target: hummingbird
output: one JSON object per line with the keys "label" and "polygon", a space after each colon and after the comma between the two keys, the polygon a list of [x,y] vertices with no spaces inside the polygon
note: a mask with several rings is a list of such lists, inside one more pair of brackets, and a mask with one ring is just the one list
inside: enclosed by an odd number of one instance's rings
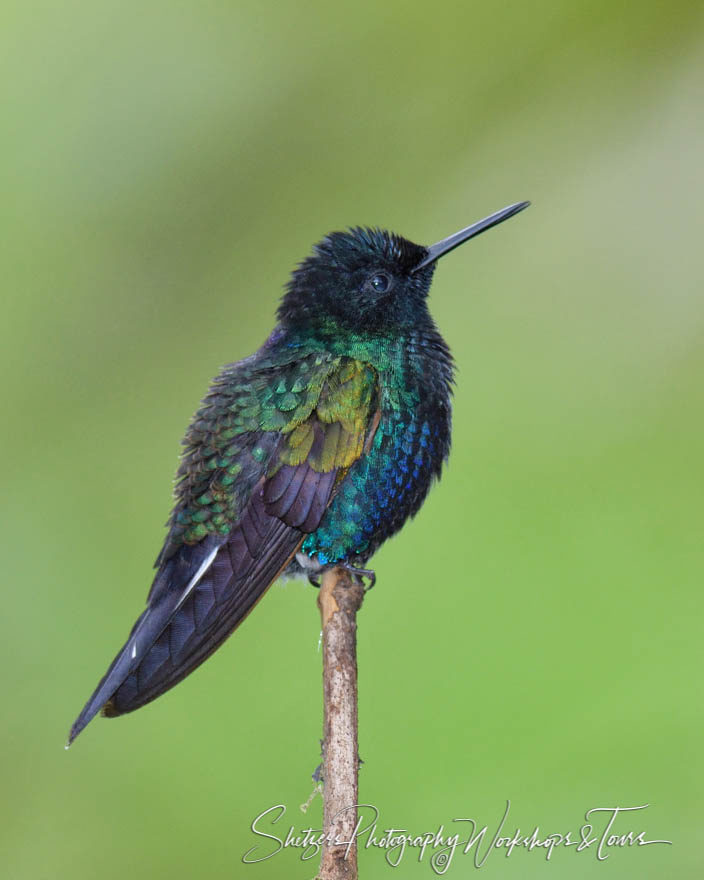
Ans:
{"label": "hummingbird", "polygon": [[438,259],[472,238],[528,207],[526,200],[507,207],[426,248],[385,230],[359,227],[327,235],[293,272],[278,308],[276,328],[255,354],[221,369],[187,428],[175,489],[175,502],[145,607],[124,644],[71,728],[67,747],[99,711],[108,718],[128,713],[155,699],[187,676],[223,643],[279,576],[307,576],[314,582],[326,568],[340,566],[374,582],[374,572],[365,567],[377,548],[417,513],[450,452],[453,359],[429,312],[427,298]]}

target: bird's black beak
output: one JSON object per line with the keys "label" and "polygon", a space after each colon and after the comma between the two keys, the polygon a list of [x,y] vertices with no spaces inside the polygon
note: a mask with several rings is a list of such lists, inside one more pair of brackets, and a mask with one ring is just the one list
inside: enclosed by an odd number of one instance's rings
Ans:
{"label": "bird's black beak", "polygon": [[412,271],[415,272],[434,262],[440,257],[448,253],[463,243],[520,212],[530,205],[530,201],[523,201],[504,208],[440,241],[426,249],[426,255],[422,260]]}

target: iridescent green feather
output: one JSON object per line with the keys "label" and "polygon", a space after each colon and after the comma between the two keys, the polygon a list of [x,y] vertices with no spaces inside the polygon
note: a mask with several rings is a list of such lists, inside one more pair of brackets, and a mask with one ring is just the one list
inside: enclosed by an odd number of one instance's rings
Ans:
{"label": "iridescent green feather", "polygon": [[[216,379],[192,421],[184,441],[186,447],[177,477],[176,504],[170,523],[170,534],[159,561],[169,557],[180,543],[195,543],[209,534],[227,535],[239,518],[259,479],[276,471],[282,464],[297,465],[305,461],[316,471],[325,472],[349,467],[362,453],[376,398],[376,372],[370,367],[350,358],[317,352],[302,356],[299,350],[289,355],[298,359],[275,363],[265,359],[251,359],[226,367]],[[324,430],[323,442],[312,449],[315,428]]]}

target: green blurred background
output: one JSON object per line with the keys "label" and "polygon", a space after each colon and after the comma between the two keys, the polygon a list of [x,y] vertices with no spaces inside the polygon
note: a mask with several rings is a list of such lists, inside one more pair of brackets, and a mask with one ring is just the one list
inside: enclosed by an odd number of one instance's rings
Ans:
{"label": "green blurred background", "polygon": [[[293,850],[255,866],[241,865],[256,813],[282,802],[297,828],[320,822],[320,801],[301,815],[319,757],[321,694],[316,592],[298,581],[274,587],[242,629],[203,668],[156,703],[122,720],[95,722],[68,753],[62,750],[68,727],[142,608],[168,512],[180,437],[219,365],[251,353],[267,335],[287,273],[326,231],[354,224],[379,224],[427,244],[515,200],[532,199],[530,211],[448,257],[437,272],[431,307],[459,362],[453,455],[444,479],[417,518],[375,557],[378,582],[359,621],[361,798],[380,807],[381,823],[423,832],[463,815],[495,827],[510,797],[508,830],[576,831],[591,806],[652,804],[644,814],[617,824],[675,844],[615,852],[601,865],[592,852],[493,854],[482,870],[489,877],[695,877],[702,868],[701,631],[703,403],[702,201],[704,8],[700,2],[370,3],[11,3],[1,13],[3,319],[2,323],[3,563],[0,873],[6,878],[311,878],[316,867]],[[434,876],[409,852],[395,875],[377,850],[361,855],[362,877]],[[468,858],[455,860],[447,876],[470,876],[475,870]]]}

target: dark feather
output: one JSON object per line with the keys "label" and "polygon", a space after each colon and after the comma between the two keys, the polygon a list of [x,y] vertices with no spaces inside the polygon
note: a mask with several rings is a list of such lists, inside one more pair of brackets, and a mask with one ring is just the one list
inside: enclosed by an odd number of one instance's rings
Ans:
{"label": "dark feather", "polygon": [[[180,681],[209,656],[238,626],[270,585],[286,567],[299,548],[304,536],[300,526],[305,525],[311,530],[317,527],[331,496],[335,473],[320,475],[304,464],[281,477],[275,489],[288,480],[284,495],[288,498],[291,485],[297,491],[280,518],[267,512],[265,499],[274,477],[256,487],[242,518],[225,543],[210,536],[196,546],[183,545],[158,573],[151,593],[152,601],[135,625],[127,641],[71,729],[69,744],[101,708],[106,716],[120,715],[146,704]],[[214,560],[188,595],[183,598],[187,586],[213,550],[217,550]]]}
{"label": "dark feather", "polygon": [[[129,637],[70,730],[69,744],[101,709],[108,717],[129,712],[153,700],[194,670],[231,634],[293,558],[307,535],[318,528],[342,475],[361,452],[368,425],[370,393],[365,382],[374,380],[372,371],[344,361],[338,368],[345,378],[342,384],[333,375],[321,392],[323,417],[314,407],[298,421],[299,433],[270,431],[236,434],[229,459],[222,449],[216,461],[213,448],[193,443],[187,458],[192,468],[179,484],[181,495],[145,608]],[[227,489],[225,468],[237,469],[239,494]],[[207,528],[199,525],[212,516],[211,533],[192,540]],[[219,527],[234,510],[228,531]],[[342,420],[351,418],[354,428],[343,427]],[[226,411],[239,413],[238,404]]]}

